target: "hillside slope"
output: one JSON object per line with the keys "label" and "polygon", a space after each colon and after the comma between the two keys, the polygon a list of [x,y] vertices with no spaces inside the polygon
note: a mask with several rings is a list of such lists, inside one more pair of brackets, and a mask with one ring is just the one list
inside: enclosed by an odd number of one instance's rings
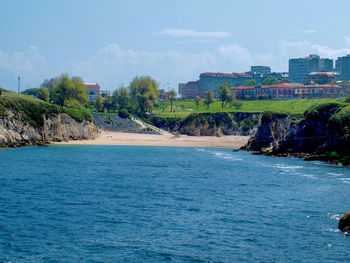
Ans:
{"label": "hillside slope", "polygon": [[31,97],[2,90],[0,97],[0,147],[14,147],[26,145],[33,145],[44,144],[49,142],[73,140],[94,139],[98,133],[98,129],[92,120],[91,114],[83,110],[62,107],[48,103],[42,101]]}

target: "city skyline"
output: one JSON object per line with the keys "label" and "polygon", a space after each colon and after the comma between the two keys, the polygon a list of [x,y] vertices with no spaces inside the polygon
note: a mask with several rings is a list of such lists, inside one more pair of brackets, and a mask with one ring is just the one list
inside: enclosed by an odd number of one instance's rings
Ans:
{"label": "city skyline", "polygon": [[177,88],[177,84],[198,78],[201,72],[247,72],[253,64],[270,66],[273,71],[288,72],[288,58],[300,58],[314,53],[326,58],[335,59],[350,53],[350,35],[346,27],[346,11],[350,5],[347,1],[333,1],[335,8],[331,13],[326,5],[322,6],[316,1],[270,1],[264,4],[259,1],[240,2],[224,1],[214,4],[208,1],[177,1],[173,3],[162,1],[132,1],[127,3],[119,1],[104,1],[98,4],[91,1],[62,1],[58,3],[43,1],[28,2],[16,0],[2,3],[0,22],[0,86],[12,90],[17,90],[17,77],[21,76],[22,89],[38,87],[47,78],[55,77],[62,73],[82,77],[85,82],[98,82],[104,89],[113,90],[122,85],[128,85],[134,76],[150,75],[160,83],[160,88]]}

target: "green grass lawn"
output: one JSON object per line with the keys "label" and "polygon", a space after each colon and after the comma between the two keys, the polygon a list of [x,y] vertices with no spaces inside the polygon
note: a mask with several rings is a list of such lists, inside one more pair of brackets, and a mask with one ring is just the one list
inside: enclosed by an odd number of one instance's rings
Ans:
{"label": "green grass lawn", "polygon": [[312,99],[307,100],[305,99],[296,100],[274,101],[270,100],[260,101],[242,101],[242,106],[238,109],[232,107],[228,107],[228,105],[223,108],[221,106],[221,102],[217,101],[210,105],[209,109],[201,102],[198,109],[194,101],[174,101],[174,112],[170,112],[170,103],[168,102],[165,104],[167,105],[164,112],[162,112],[162,103],[159,103],[159,107],[155,107],[153,111],[156,115],[159,115],[163,117],[177,117],[183,119],[193,112],[201,113],[208,112],[216,113],[217,112],[259,112],[270,111],[282,113],[299,114],[304,113],[305,110],[311,106],[318,103],[322,103],[336,101],[336,99]]}
{"label": "green grass lawn", "polygon": [[11,98],[20,98],[28,101],[39,102],[39,103],[43,102],[43,101],[34,97],[29,95],[21,94],[14,92],[9,91],[4,89],[0,89],[2,90],[2,95],[0,95],[1,96]]}

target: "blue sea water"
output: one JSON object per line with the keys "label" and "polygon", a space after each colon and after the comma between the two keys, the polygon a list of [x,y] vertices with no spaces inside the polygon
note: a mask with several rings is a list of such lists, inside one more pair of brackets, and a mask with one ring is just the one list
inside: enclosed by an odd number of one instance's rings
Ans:
{"label": "blue sea water", "polygon": [[350,262],[350,238],[337,230],[338,218],[350,209],[350,169],[330,166],[320,162],[307,162],[296,159],[256,156],[246,152],[233,152],[229,149],[166,147],[110,146],[48,146],[0,150],[0,262]]}

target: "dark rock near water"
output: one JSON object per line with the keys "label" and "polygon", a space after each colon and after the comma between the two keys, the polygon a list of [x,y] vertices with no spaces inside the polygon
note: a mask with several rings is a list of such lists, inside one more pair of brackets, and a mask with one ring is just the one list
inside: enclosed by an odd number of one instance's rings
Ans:
{"label": "dark rock near water", "polygon": [[338,224],[338,228],[339,230],[344,232],[345,231],[349,231],[350,229],[350,211],[348,212],[341,217]]}
{"label": "dark rock near water", "polygon": [[149,119],[156,127],[161,128],[170,132],[184,134],[192,136],[212,136],[235,135],[247,135],[251,136],[255,134],[260,120],[260,113],[233,113],[223,112],[221,113],[192,113],[184,120],[175,117],[173,118],[165,118],[154,116]]}
{"label": "dark rock near water", "polygon": [[344,165],[350,165],[350,139],[347,134],[350,129],[350,120],[348,112],[341,112],[343,105],[338,103],[325,103],[323,104],[316,104],[304,113],[304,118],[298,121],[293,120],[291,116],[280,114],[264,114],[261,119],[261,123],[255,136],[251,138],[246,146],[242,147],[242,149],[251,151],[255,153],[274,156],[302,158],[306,160],[320,160],[329,162],[335,164],[341,163]]}

